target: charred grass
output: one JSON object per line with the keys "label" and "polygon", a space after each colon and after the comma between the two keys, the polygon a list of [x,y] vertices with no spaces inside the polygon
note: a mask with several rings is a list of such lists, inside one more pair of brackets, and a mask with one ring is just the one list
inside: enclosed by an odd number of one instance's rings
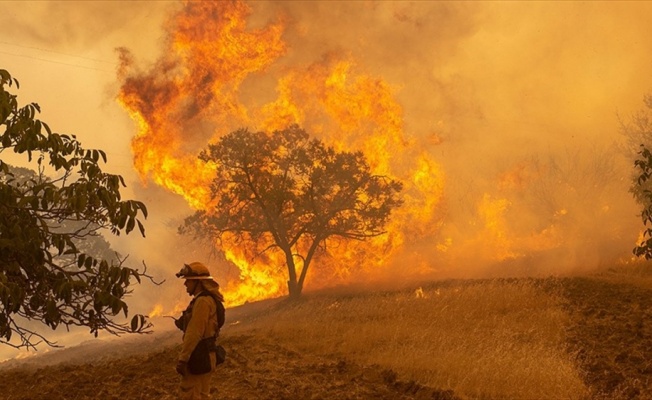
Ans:
{"label": "charred grass", "polygon": [[[438,282],[398,292],[333,294],[308,294],[300,301],[281,301],[269,306],[250,305],[230,310],[228,326],[221,339],[228,352],[228,360],[213,377],[215,398],[226,399],[547,399],[615,399],[652,398],[649,379],[652,374],[652,288],[644,280],[619,270],[595,277],[532,279],[507,279]],[[175,399],[178,381],[173,368],[178,345],[148,343],[149,348],[135,354],[109,359],[94,354],[79,362],[42,367],[26,366],[0,371],[0,399]]]}

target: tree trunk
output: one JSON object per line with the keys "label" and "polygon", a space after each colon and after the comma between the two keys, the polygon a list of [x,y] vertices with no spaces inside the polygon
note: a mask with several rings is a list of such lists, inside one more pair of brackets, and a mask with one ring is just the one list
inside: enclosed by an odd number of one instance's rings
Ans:
{"label": "tree trunk", "polygon": [[287,282],[288,286],[289,297],[292,299],[298,299],[301,295],[301,285],[298,284],[297,278],[296,269],[292,255],[291,249],[282,249],[285,253],[286,257],[286,262],[288,269],[288,276],[289,278]]}
{"label": "tree trunk", "polygon": [[289,296],[290,299],[296,299],[300,298],[301,294],[301,289],[297,283],[296,281],[292,281],[288,280],[288,284]]}
{"label": "tree trunk", "polygon": [[318,246],[321,239],[318,235],[314,240],[309,249],[303,263],[302,270],[301,270],[297,285],[299,293],[299,296],[302,290],[307,273],[311,261],[318,247]]}

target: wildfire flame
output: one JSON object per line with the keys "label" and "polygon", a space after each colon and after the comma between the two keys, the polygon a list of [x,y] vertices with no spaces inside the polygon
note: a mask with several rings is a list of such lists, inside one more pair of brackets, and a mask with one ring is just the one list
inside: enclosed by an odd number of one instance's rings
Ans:
{"label": "wildfire flame", "polygon": [[[416,138],[406,133],[403,124],[403,109],[396,99],[397,89],[381,79],[364,73],[352,57],[344,54],[327,54],[307,65],[288,65],[284,57],[289,51],[283,37],[287,22],[281,17],[259,29],[249,29],[246,22],[253,10],[242,1],[190,1],[168,21],[166,45],[158,62],[147,71],[139,71],[127,50],[122,50],[120,102],[136,123],[137,132],[132,142],[135,166],[144,182],[149,180],[185,198],[192,209],[210,209],[208,187],[214,171],[211,166],[199,161],[196,155],[210,142],[240,127],[271,131],[296,123],[308,132],[340,150],[363,150],[375,173],[397,177],[404,182],[404,206],[395,213],[386,234],[365,242],[334,242],[315,262],[308,275],[306,287],[317,288],[344,282],[349,279],[369,277],[402,260],[404,254],[418,252],[407,248],[420,238],[431,237],[430,258],[435,251],[452,256],[451,248],[467,235],[438,237],[444,223],[444,201],[445,175],[440,165],[426,149],[443,143],[438,133]],[[227,304],[234,305],[285,294],[287,275],[285,261],[270,254],[255,258],[242,249],[222,244],[220,248],[227,261],[239,269],[239,278],[222,284]],[[486,238],[494,260],[503,260],[521,256],[520,248],[553,246],[557,243],[553,228],[542,229],[534,238],[510,239],[505,217],[511,203],[505,196],[487,193],[477,205],[478,238]],[[531,179],[526,166],[521,165],[499,179],[498,189],[513,189]],[[466,239],[458,248],[462,253],[479,242]],[[424,269],[432,266],[422,260],[414,264]]]}
{"label": "wildfire flame", "polygon": [[[290,67],[282,74],[263,74],[286,53],[287,47],[282,38],[286,23],[280,19],[260,29],[248,29],[246,23],[252,9],[242,1],[215,1],[211,2],[188,2],[169,22],[167,49],[155,67],[146,72],[137,72],[128,53],[123,50],[121,77],[123,84],[118,99],[137,124],[138,131],[132,142],[135,166],[144,182],[148,179],[165,188],[184,197],[193,209],[209,208],[208,185],[213,172],[210,166],[198,161],[196,155],[208,143],[241,126],[264,130],[282,129],[295,122],[309,132],[341,150],[363,150],[376,173],[397,176],[406,183],[406,203],[387,234],[364,243],[343,242],[329,247],[306,279],[312,287],[321,287],[381,268],[400,252],[406,237],[436,230],[440,225],[436,211],[443,194],[443,171],[427,153],[417,154],[403,130],[402,108],[395,99],[393,89],[381,79],[360,73],[352,59],[342,55],[330,54],[311,65]],[[240,279],[222,285],[227,302],[232,305],[285,294],[286,287],[284,261],[268,257],[252,259],[239,248],[222,248],[226,259],[240,269]],[[262,105],[244,87],[245,80],[275,78],[277,99]]]}

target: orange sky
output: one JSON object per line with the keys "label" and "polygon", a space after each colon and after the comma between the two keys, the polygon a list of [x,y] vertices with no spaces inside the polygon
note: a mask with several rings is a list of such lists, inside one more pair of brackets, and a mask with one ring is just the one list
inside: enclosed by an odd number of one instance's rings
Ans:
{"label": "orange sky", "polygon": [[[456,244],[465,232],[473,232],[489,241],[499,241],[503,231],[533,232],[533,238],[541,244],[555,235],[539,218],[542,209],[529,204],[536,195],[513,185],[549,185],[537,177],[544,173],[550,178],[549,161],[577,165],[567,167],[582,172],[592,157],[621,156],[612,144],[619,140],[617,113],[626,116],[641,108],[643,95],[652,91],[652,37],[649,26],[652,15],[652,2],[403,2],[373,1],[329,2],[261,2],[251,2],[252,14],[248,22],[251,29],[262,27],[280,16],[288,22],[283,38],[289,50],[272,67],[276,72],[293,65],[308,65],[335,51],[354,59],[357,69],[388,83],[403,111],[403,135],[416,139],[444,171],[447,221],[439,238],[422,238],[410,251],[425,253]],[[116,248],[138,264],[143,258],[151,269],[168,279],[164,290],[183,295],[172,275],[174,266],[204,253],[174,236],[175,226],[191,211],[183,199],[151,184],[144,189],[133,168],[129,145],[137,130],[125,110],[114,101],[119,89],[116,47],[127,47],[144,70],[161,55],[165,19],[183,4],[173,1],[106,2],[4,1],[0,18],[0,67],[9,70],[21,83],[18,100],[38,102],[44,111],[41,118],[57,131],[76,134],[85,146],[106,149],[109,159],[108,170],[124,175],[129,185],[125,195],[145,201],[150,209],[147,239],[131,236],[111,239]],[[629,236],[637,237],[637,209],[627,192],[629,164],[618,161],[617,182],[597,182],[615,189],[603,194],[600,207],[607,207],[602,227],[596,228],[584,216],[567,210],[582,210],[581,196],[546,218],[574,218],[577,238],[599,229],[618,228],[618,234],[625,232],[616,250],[628,253]],[[274,83],[261,79],[244,84],[243,90],[257,91],[268,101],[274,98]],[[491,262],[479,264],[461,259],[456,266],[461,275],[491,272]],[[473,257],[489,259],[500,251],[513,255],[515,249],[486,244]],[[143,308],[162,299],[160,293],[146,291],[139,301]],[[504,220],[478,227],[492,211]],[[584,252],[565,252],[592,264],[600,263],[598,258],[587,261]],[[433,270],[453,274],[451,266],[434,265]],[[600,237],[610,237],[612,232],[605,229]],[[478,211],[484,204],[490,211]]]}

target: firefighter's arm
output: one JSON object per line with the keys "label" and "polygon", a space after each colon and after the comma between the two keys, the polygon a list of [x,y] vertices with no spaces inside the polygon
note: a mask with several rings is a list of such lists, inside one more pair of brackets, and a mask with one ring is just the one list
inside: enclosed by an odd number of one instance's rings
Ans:
{"label": "firefighter's arm", "polygon": [[197,298],[193,306],[191,318],[184,334],[182,347],[178,359],[180,361],[188,361],[192,352],[203,337],[203,335],[206,330],[210,314],[210,302],[214,301],[210,297],[205,296]]}

